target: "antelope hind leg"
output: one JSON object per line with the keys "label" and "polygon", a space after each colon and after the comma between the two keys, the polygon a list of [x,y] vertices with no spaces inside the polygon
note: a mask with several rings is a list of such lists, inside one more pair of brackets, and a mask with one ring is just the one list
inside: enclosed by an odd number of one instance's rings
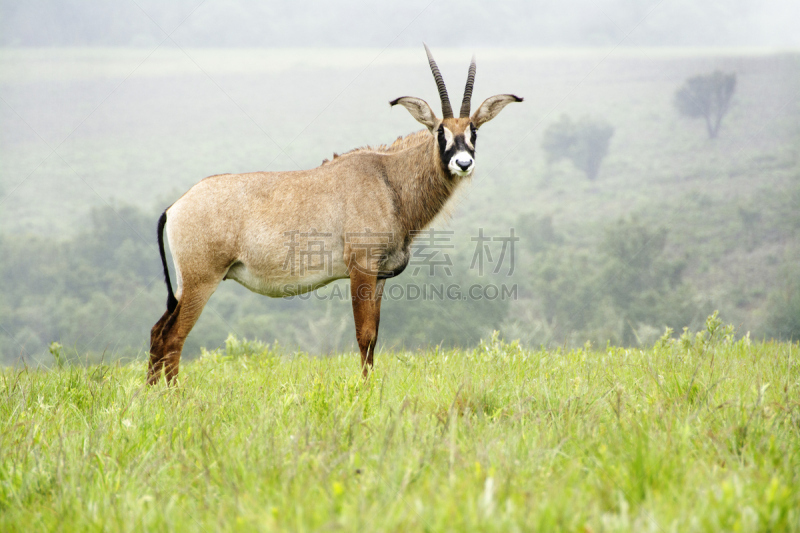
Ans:
{"label": "antelope hind leg", "polygon": [[216,281],[184,290],[173,312],[168,311],[154,326],[151,332],[151,354],[148,371],[148,384],[153,384],[159,381],[163,372],[169,384],[178,373],[181,354],[185,340],[200,316],[204,307],[220,282]]}
{"label": "antelope hind leg", "polygon": [[150,351],[150,356],[148,368],[148,384],[154,384],[158,379],[163,368],[164,344],[165,327],[168,332],[171,328],[177,315],[177,308],[171,312],[169,308],[151,330]]}

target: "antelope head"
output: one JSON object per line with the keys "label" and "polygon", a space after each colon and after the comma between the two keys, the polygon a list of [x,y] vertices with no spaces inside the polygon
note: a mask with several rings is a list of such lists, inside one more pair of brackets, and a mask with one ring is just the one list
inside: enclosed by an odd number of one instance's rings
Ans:
{"label": "antelope head", "polygon": [[470,116],[470,103],[473,89],[476,67],[474,55],[470,65],[459,117],[455,119],[442,76],[429,48],[425,45],[430,67],[437,85],[442,107],[442,119],[437,117],[427,102],[419,98],[407,96],[398,98],[390,102],[392,106],[399,104],[406,108],[417,121],[426,126],[435,138],[442,167],[452,176],[463,177],[471,175],[475,167],[475,148],[478,128],[495,117],[508,103],[524,101],[520,97],[510,94],[495,95],[485,100],[474,113]]}

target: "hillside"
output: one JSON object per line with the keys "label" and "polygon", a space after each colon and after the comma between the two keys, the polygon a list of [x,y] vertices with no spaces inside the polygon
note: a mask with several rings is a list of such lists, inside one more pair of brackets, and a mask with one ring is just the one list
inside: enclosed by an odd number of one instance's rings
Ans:
{"label": "hillside", "polygon": [[[469,268],[480,227],[490,236],[508,235],[512,226],[521,237],[514,275],[481,275],[481,284],[519,284],[521,297],[475,313],[475,302],[395,302],[387,311],[382,338],[395,345],[472,343],[495,328],[531,344],[620,340],[621,314],[604,300],[601,280],[578,299],[576,282],[600,276],[604,235],[621,219],[634,220],[648,231],[667,230],[662,260],[683,263],[681,289],[690,296],[692,324],[652,318],[637,335],[659,336],[664,326],[697,325],[711,308],[753,335],[775,335],[769,320],[773,300],[797,289],[800,189],[800,55],[753,50],[615,49],[587,50],[479,49],[475,101],[505,91],[526,97],[480,131],[476,177],[451,205],[452,218],[434,226],[452,231],[454,277],[462,281],[476,276]],[[140,211],[125,220],[116,239],[109,236],[105,272],[141,261],[141,280],[129,285],[108,282],[105,289],[64,287],[64,299],[44,304],[32,290],[0,305],[4,359],[41,353],[52,339],[74,346],[77,353],[143,347],[150,324],[160,315],[163,295],[153,234],[156,214],[202,177],[223,172],[310,168],[337,151],[389,141],[418,127],[404,110],[388,108],[389,99],[408,93],[436,102],[435,88],[420,50],[256,50],[164,49],[151,54],[137,49],[5,49],[0,52],[0,93],[7,104],[0,111],[1,245],[15,254],[2,263],[19,278],[13,287],[25,287],[27,267],[20,257],[55,254],[53,241],[83,240],[98,229],[88,215],[91,209],[105,209],[112,218],[130,206]],[[198,327],[210,333],[192,346],[221,343],[229,331],[321,350],[340,349],[351,343],[347,302],[309,304],[307,314],[292,314],[301,302],[271,302],[224,283]],[[541,148],[542,132],[562,115],[603,117],[616,129],[597,181],[590,182],[567,163],[547,164]],[[671,104],[675,90],[687,77],[717,69],[736,72],[738,82],[733,106],[716,141],[706,140],[702,124],[679,116]],[[588,306],[594,314],[582,328],[549,313],[542,299],[539,266],[574,267],[575,279],[561,279],[564,296],[579,302],[565,312],[568,319]],[[434,51],[453,95],[462,87],[470,52],[444,49]],[[78,339],[68,323],[56,328],[42,306],[84,309],[85,318]],[[439,332],[425,324],[444,312],[448,321],[470,314],[485,328]],[[538,251],[541,235],[532,229],[538,223],[549,225],[553,240],[544,256]],[[68,266],[56,259],[42,275],[60,283]],[[325,318],[330,324],[325,333],[296,333]],[[110,324],[107,317],[125,309],[138,311]],[[105,252],[96,246],[91,267],[98,268]],[[107,325],[98,333],[95,315]]]}

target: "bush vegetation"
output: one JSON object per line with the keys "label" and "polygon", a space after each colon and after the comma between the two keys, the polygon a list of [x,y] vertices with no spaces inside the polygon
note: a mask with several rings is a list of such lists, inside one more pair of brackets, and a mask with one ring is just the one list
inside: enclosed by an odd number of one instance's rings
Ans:
{"label": "bush vegetation", "polygon": [[566,115],[562,115],[560,120],[550,125],[544,133],[542,146],[548,158],[548,163],[552,163],[562,159],[567,159],[577,168],[583,172],[590,181],[595,181],[599,172],[601,163],[608,153],[610,141],[615,129],[607,122],[603,120],[584,117],[574,122]]}

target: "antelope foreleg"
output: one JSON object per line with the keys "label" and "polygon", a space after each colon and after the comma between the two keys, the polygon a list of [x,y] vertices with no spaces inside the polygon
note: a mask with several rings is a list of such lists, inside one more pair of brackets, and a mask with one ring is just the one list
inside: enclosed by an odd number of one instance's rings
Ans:
{"label": "antelope foreleg", "polygon": [[360,349],[362,374],[366,378],[373,366],[374,349],[377,340],[380,315],[380,305],[384,280],[378,280],[376,275],[354,269],[350,276],[353,308],[357,341]]}

